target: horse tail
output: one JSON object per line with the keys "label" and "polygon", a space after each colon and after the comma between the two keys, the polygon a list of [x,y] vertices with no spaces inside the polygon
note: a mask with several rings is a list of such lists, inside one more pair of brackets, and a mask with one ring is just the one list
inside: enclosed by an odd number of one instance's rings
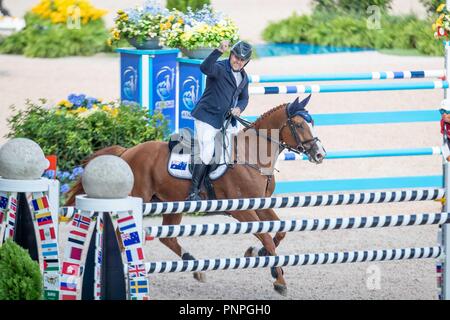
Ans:
{"label": "horse tail", "polygon": [[[90,161],[99,156],[106,155],[111,155],[120,156],[128,149],[118,145],[114,145],[116,146],[107,147],[99,150],[94,153],[82,161],[82,167],[84,168]],[[72,206],[75,204],[75,200],[76,196],[85,193],[82,185],[81,176],[70,190],[69,189],[68,195],[69,197],[64,206]]]}

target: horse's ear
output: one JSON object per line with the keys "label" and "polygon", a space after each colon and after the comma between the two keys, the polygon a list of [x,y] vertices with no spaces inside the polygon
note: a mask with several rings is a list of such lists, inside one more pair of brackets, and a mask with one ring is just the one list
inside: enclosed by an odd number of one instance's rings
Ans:
{"label": "horse's ear", "polygon": [[304,111],[306,106],[309,102],[311,95],[311,93],[309,96],[304,99],[300,102],[299,101],[299,97],[296,98],[289,106],[289,115],[292,115],[300,111]]}
{"label": "horse's ear", "polygon": [[[311,97],[311,93],[309,96],[302,100],[299,104],[299,110],[305,110],[306,105],[308,104]],[[298,97],[297,100],[298,102]]]}

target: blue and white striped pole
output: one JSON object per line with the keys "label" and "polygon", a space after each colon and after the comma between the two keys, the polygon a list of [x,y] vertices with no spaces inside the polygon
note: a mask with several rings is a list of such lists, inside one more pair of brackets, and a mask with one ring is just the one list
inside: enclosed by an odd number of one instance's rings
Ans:
{"label": "blue and white striped pole", "polygon": [[350,84],[328,85],[327,84],[321,85],[303,85],[281,86],[274,86],[270,87],[260,86],[255,86],[249,87],[249,94],[254,95],[283,94],[317,93],[349,92],[385,91],[414,90],[441,89],[448,89],[449,85],[447,81],[437,80],[438,81],[416,82],[393,83],[393,82],[377,84]]}
{"label": "blue and white striped pole", "polygon": [[438,258],[442,256],[442,249],[438,246],[433,247],[404,248],[396,249],[388,249],[356,251],[301,254],[297,255],[265,256],[241,258],[231,258],[171,261],[149,262],[145,263],[145,269],[149,274],[160,273],[191,272],[217,270],[237,269],[260,268],[287,266],[322,265],[327,264],[336,264],[351,263],[371,261],[387,261],[417,259]]}
{"label": "blue and white striped pole", "polygon": [[407,215],[365,216],[336,218],[314,219],[290,220],[247,222],[217,223],[181,225],[162,225],[150,226],[145,228],[145,233],[147,237],[156,238],[167,238],[217,235],[225,235],[248,234],[282,232],[296,232],[351,229],[395,227],[441,224],[450,222],[450,214],[446,212],[428,214],[428,213]]}
{"label": "blue and white striped pole", "polygon": [[249,75],[250,83],[266,83],[289,82],[323,81],[339,81],[362,80],[379,80],[402,79],[414,79],[437,78],[441,78],[445,77],[445,72],[444,68],[439,70],[428,70],[406,71],[387,71],[375,72],[353,73],[335,73],[327,74],[325,73],[293,75]]}

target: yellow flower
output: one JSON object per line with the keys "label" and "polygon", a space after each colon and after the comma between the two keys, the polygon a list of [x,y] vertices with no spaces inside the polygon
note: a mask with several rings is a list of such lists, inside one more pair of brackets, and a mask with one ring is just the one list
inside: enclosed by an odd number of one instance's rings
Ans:
{"label": "yellow flower", "polygon": [[440,12],[445,8],[446,4],[444,3],[443,3],[439,5],[436,11],[437,12],[439,13]]}
{"label": "yellow flower", "polygon": [[117,117],[118,113],[119,113],[119,109],[115,108],[113,109],[112,109],[110,113],[112,116],[113,117]]}
{"label": "yellow flower", "polygon": [[184,20],[181,18],[179,18],[177,22],[180,24],[184,23]]}

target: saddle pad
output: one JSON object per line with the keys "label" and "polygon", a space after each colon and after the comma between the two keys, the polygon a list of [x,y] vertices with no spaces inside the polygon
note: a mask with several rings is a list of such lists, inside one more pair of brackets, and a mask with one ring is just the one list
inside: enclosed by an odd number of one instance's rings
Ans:
{"label": "saddle pad", "polygon": [[[170,175],[177,178],[186,179],[192,179],[192,174],[189,169],[189,165],[191,161],[191,154],[183,154],[171,153],[168,163],[168,171]],[[227,168],[227,164],[223,164],[218,166],[215,170],[209,173],[209,177],[212,181],[216,180],[222,176],[226,172]]]}

